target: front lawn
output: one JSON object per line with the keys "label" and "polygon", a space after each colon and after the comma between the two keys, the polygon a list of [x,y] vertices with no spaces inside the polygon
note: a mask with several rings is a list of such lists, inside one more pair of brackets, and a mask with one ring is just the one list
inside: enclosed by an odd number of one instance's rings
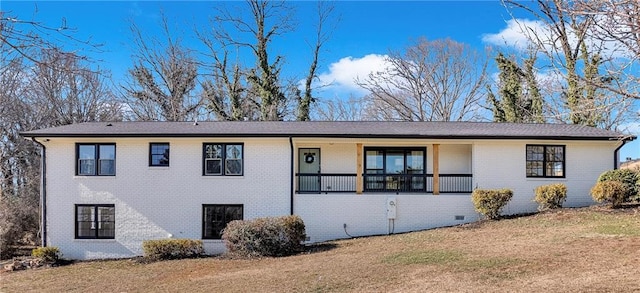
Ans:
{"label": "front lawn", "polygon": [[619,292],[640,291],[640,207],[633,207],[616,210],[600,207],[578,209],[565,209],[528,216],[404,234],[363,238],[331,242],[318,247],[317,251],[289,257],[240,260],[209,258],[169,261],[146,264],[131,260],[80,262],[63,267],[0,273],[0,292],[158,292],[216,292],[448,292]]}

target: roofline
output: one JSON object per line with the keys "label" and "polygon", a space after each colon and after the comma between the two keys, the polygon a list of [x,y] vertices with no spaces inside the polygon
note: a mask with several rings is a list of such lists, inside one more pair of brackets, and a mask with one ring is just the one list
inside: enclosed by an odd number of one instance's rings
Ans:
{"label": "roofline", "polygon": [[25,137],[38,138],[121,138],[159,138],[164,137],[187,138],[209,138],[213,137],[232,138],[238,138],[242,137],[253,138],[286,138],[290,137],[301,138],[367,138],[388,139],[392,138],[419,139],[471,139],[510,140],[533,139],[558,140],[579,140],[586,141],[603,140],[610,141],[614,140],[631,141],[635,140],[636,136],[631,135],[627,136],[613,137],[591,136],[507,136],[489,135],[485,136],[479,135],[406,135],[400,134],[396,135],[364,134],[295,134],[251,133],[244,134],[234,133],[204,134],[188,133],[126,133],[114,134],[104,133],[64,134],[58,133],[54,134],[24,133],[19,134]]}

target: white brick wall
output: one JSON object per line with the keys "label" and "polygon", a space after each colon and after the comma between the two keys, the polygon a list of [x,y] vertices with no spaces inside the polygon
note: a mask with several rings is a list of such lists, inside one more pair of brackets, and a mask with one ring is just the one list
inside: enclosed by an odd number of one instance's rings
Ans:
{"label": "white brick wall", "polygon": [[[504,211],[505,215],[537,211],[533,190],[538,186],[553,183],[565,183],[568,189],[567,207],[583,206],[594,204],[588,192],[601,173],[613,167],[613,152],[618,144],[614,142],[542,141],[535,144],[547,144],[566,145],[566,179],[540,179],[526,178],[525,169],[525,151],[526,141],[475,141],[472,146],[440,144],[440,168],[452,173],[464,173],[473,170],[474,187],[485,188],[511,188],[515,195]],[[305,221],[307,232],[312,241],[323,241],[332,239],[349,237],[342,226],[347,223],[347,232],[353,236],[384,234],[389,233],[389,223],[386,212],[386,201],[390,196],[397,199],[397,217],[395,221],[395,232],[405,232],[458,224],[475,221],[480,217],[473,207],[469,194],[443,194],[436,196],[429,194],[394,194],[366,193],[361,195],[349,194],[321,194],[317,195],[301,194],[295,196],[295,210]],[[432,144],[428,144],[428,166],[432,158]],[[456,220],[455,216],[463,216],[465,220]],[[349,158],[344,161],[354,161]]]}
{"label": "white brick wall", "polygon": [[526,162],[525,155],[526,141],[486,141],[474,143],[473,150],[474,187],[483,188],[511,188],[514,192],[514,196],[506,209],[504,213],[513,213],[533,212],[537,210],[537,203],[533,202],[535,188],[541,185],[560,183],[567,185],[568,191],[567,200],[564,206],[575,207],[593,204],[589,191],[601,173],[613,168],[613,154],[618,142],[584,142],[562,141],[543,141],[534,144],[565,145],[565,172],[566,178],[527,178],[525,171]]}
{"label": "white brick wall", "polygon": [[[300,194],[295,196],[295,212],[302,217],[305,222],[307,234],[312,242],[316,242],[349,237],[344,230],[343,225],[347,224],[347,233],[352,236],[360,236],[388,234],[392,229],[396,233],[420,230],[437,227],[448,226],[476,221],[479,215],[474,211],[469,195],[449,194],[434,195],[428,194],[402,194],[366,193],[361,195],[349,194]],[[397,199],[397,215],[393,223],[388,220],[386,211],[387,201],[389,197]],[[464,216],[464,220],[455,220],[455,216]],[[396,225],[393,229],[389,225]]]}
{"label": "white brick wall", "polygon": [[[65,257],[79,259],[128,257],[142,254],[141,243],[145,239],[182,238],[202,239],[202,204],[244,204],[244,219],[290,214],[290,146],[287,138],[273,139],[193,139],[181,138],[147,139],[122,138],[118,139],[80,139],[76,140],[55,138],[47,143],[47,185],[48,245],[60,247]],[[612,168],[614,150],[618,142],[535,142],[542,144],[566,144],[566,179],[530,179],[525,176],[525,141],[449,141],[440,146],[441,173],[473,173],[474,188],[510,188],[514,190],[514,196],[505,213],[535,212],[537,206],[533,199],[533,190],[536,186],[558,182],[567,184],[569,192],[567,206],[584,206],[592,203],[588,191],[600,173]],[[436,196],[429,194],[393,194],[367,193],[362,195],[350,194],[295,194],[294,209],[305,221],[308,236],[312,242],[348,237],[342,226],[347,223],[347,233],[357,236],[389,233],[391,228],[386,212],[386,199],[393,196],[397,201],[397,215],[392,232],[404,232],[476,221],[479,215],[474,211],[469,195],[444,194]],[[74,240],[74,204],[115,204],[116,237],[111,240]],[[75,176],[75,142],[116,142],[116,177],[91,177]],[[244,143],[244,175],[239,177],[202,176],[202,142]],[[316,139],[314,141],[296,142],[294,158],[297,158],[297,148],[316,147],[321,148],[322,171],[328,173],[356,173],[356,141],[343,139],[331,141]],[[170,142],[170,167],[148,167],[149,142]],[[362,141],[365,146],[427,146],[427,172],[432,170],[432,145],[439,142],[420,140],[407,142],[368,139]],[[224,251],[224,244],[218,240],[204,240],[207,253],[218,253]],[[465,220],[456,220],[455,216],[463,216]]]}
{"label": "white brick wall", "polygon": [[[83,139],[82,142],[116,142],[116,177],[90,176],[75,176],[75,140],[53,139],[47,143],[47,185],[48,245],[59,247],[66,257],[79,259],[128,257],[141,254],[141,244],[143,240],[173,237],[198,239],[202,238],[202,204],[244,204],[244,219],[289,214],[290,208],[289,176],[290,166],[289,145],[287,139],[172,139],[123,139],[113,140]],[[111,240],[74,240],[74,204],[115,204],[116,214],[116,237]],[[244,176],[237,177],[223,176],[202,176],[202,142],[244,142]],[[148,167],[149,142],[170,142],[170,167]],[[208,253],[222,252],[224,247],[220,240],[205,240],[205,247]]]}

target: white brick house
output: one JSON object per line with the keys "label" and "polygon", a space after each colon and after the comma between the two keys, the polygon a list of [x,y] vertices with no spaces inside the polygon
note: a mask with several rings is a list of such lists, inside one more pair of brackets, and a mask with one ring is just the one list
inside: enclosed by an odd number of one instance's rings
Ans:
{"label": "white brick house", "polygon": [[616,167],[618,151],[627,140],[635,139],[616,132],[576,125],[448,122],[98,122],[78,124],[21,133],[41,144],[45,151],[43,170],[43,245],[59,247],[66,258],[83,259],[129,257],[142,254],[141,242],[148,239],[175,238],[203,239],[207,253],[219,253],[225,251],[219,233],[229,220],[295,214],[304,218],[309,242],[358,236],[404,232],[476,221],[478,217],[469,197],[473,188],[511,188],[515,195],[504,212],[510,214],[536,211],[537,206],[533,199],[533,188],[544,184],[563,183],[569,188],[566,206],[582,206],[593,204],[588,192],[600,173]]}

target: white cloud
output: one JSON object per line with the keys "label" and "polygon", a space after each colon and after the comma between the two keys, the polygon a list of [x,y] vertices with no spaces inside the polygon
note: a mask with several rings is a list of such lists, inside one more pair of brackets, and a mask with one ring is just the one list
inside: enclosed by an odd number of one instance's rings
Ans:
{"label": "white cloud", "polygon": [[[542,45],[547,52],[553,52],[553,46],[560,48],[560,44],[557,40],[556,34],[543,22],[538,20],[520,19],[511,19],[506,22],[506,27],[501,30],[497,33],[490,33],[482,35],[482,41],[486,43],[502,47],[511,48],[521,51],[525,51],[530,47],[531,43],[530,39],[537,39],[537,43]],[[601,56],[621,57],[630,56],[630,52],[626,49],[620,46],[620,44],[613,41],[601,41],[588,37],[585,41],[588,47],[594,50],[601,50]],[[569,24],[566,24],[569,42],[573,48],[578,40],[576,35],[570,28]]]}
{"label": "white cloud", "polygon": [[530,43],[528,36],[529,33],[534,33],[540,36],[542,41],[546,43],[550,35],[547,29],[541,21],[530,20],[526,19],[512,19],[507,21],[507,26],[498,33],[490,34],[485,34],[482,38],[483,42],[497,46],[510,47],[520,50],[526,50]]}
{"label": "white cloud", "polygon": [[372,72],[383,71],[387,66],[387,55],[370,54],[361,58],[345,57],[336,62],[331,64],[328,72],[321,73],[318,77],[319,81],[316,87],[323,91],[332,91],[338,93],[346,93],[363,94],[367,92],[356,84],[356,80],[363,80]]}

